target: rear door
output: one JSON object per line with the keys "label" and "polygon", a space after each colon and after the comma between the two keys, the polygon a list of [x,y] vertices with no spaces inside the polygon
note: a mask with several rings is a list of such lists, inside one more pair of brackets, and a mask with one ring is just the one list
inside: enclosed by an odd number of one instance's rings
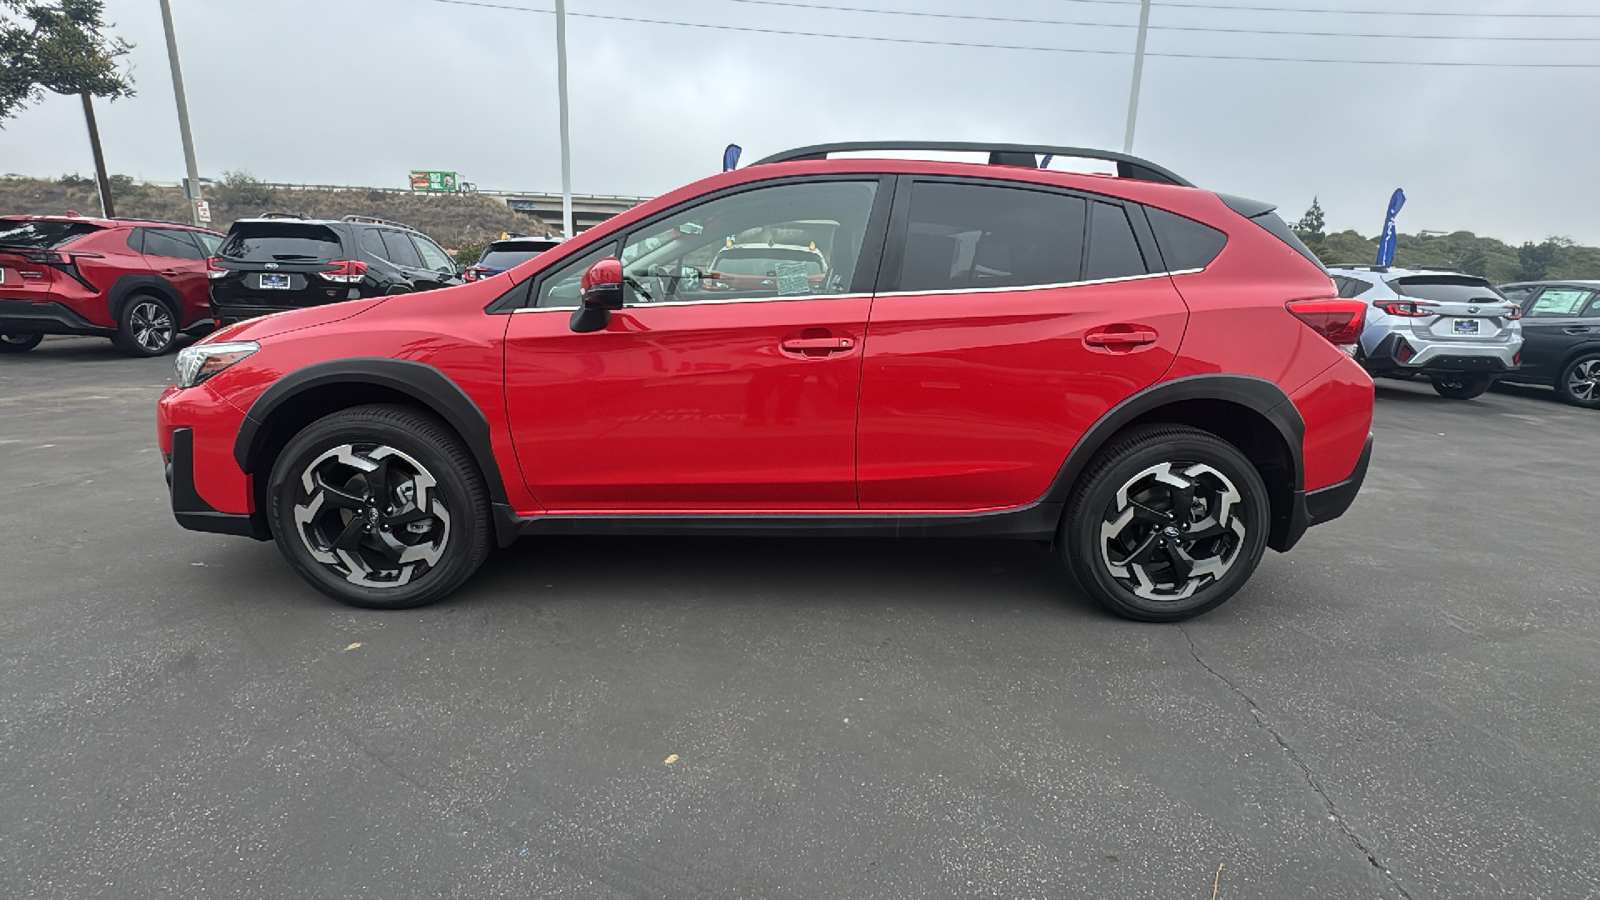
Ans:
{"label": "rear door", "polygon": [[169,283],[179,293],[183,306],[180,316],[180,327],[185,327],[209,317],[209,281],[205,259],[207,254],[192,232],[180,229],[145,227],[140,228],[144,261],[150,266],[152,273]]}
{"label": "rear door", "polygon": [[1525,302],[1522,329],[1524,344],[1522,352],[1522,374],[1533,379],[1552,382],[1559,374],[1558,370],[1572,348],[1585,341],[1600,341],[1600,294],[1593,290],[1575,285],[1544,286],[1532,297]]}
{"label": "rear door", "polygon": [[1172,363],[1187,320],[1187,308],[1153,253],[1146,259],[1125,206],[1110,199],[990,181],[901,178],[879,292],[874,299],[862,375],[858,475],[862,509],[956,511],[1019,507],[1041,498],[1078,438],[1113,405],[1158,380]]}

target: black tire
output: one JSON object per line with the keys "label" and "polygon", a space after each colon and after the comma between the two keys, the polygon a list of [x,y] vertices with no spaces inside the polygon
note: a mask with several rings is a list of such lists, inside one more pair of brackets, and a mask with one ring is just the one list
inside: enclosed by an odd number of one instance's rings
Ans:
{"label": "black tire", "polygon": [[[1151,622],[1174,622],[1192,618],[1219,606],[1237,592],[1254,572],[1265,550],[1270,513],[1265,485],[1254,465],[1234,446],[1204,431],[1184,426],[1152,425],[1129,430],[1100,453],[1080,477],[1067,508],[1058,540],[1064,563],[1084,592],[1111,612],[1130,619]],[[1178,509],[1184,490],[1159,479],[1162,475],[1188,483],[1189,510]],[[1217,569],[1195,575],[1181,572],[1180,567]]]}
{"label": "black tire", "polygon": [[1591,352],[1578,356],[1564,367],[1556,383],[1556,390],[1563,400],[1571,404],[1588,409],[1600,409],[1600,353]]}
{"label": "black tire", "polygon": [[43,335],[32,333],[0,333],[0,353],[22,353],[32,350],[42,342]]}
{"label": "black tire", "polygon": [[1461,375],[1432,376],[1431,381],[1436,393],[1445,398],[1462,400],[1475,398],[1487,392],[1494,382],[1494,377],[1485,375]]}
{"label": "black tire", "polygon": [[174,350],[178,333],[179,316],[166,301],[154,294],[143,293],[130,296],[123,305],[118,318],[118,329],[112,340],[117,349],[127,355],[141,358],[159,356]]}
{"label": "black tire", "polygon": [[[365,405],[333,413],[309,425],[290,441],[274,464],[268,484],[269,519],[279,549],[294,568],[320,591],[348,605],[373,609],[408,609],[432,603],[448,595],[479,568],[492,546],[488,493],[475,463],[456,436],[435,418],[405,406]],[[385,487],[375,494],[371,477],[381,478]]]}

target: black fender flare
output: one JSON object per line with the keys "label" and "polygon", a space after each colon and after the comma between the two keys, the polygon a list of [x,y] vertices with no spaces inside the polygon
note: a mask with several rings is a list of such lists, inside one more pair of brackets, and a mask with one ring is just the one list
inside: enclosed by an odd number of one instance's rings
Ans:
{"label": "black fender flare", "polygon": [[1117,433],[1142,417],[1162,407],[1201,400],[1227,402],[1258,414],[1273,426],[1287,448],[1291,463],[1288,508],[1280,510],[1275,506],[1269,546],[1284,549],[1294,544],[1307,527],[1304,515],[1304,421],[1286,393],[1273,382],[1255,377],[1231,374],[1205,374],[1161,382],[1128,397],[1096,421],[1074,445],[1042,500],[1067,503],[1081,473]]}
{"label": "black fender flare", "polygon": [[137,293],[151,293],[165,301],[173,313],[178,328],[183,329],[185,311],[181,297],[171,284],[158,276],[146,274],[128,274],[118,278],[107,292],[107,308],[114,327],[120,327],[120,318],[123,308],[131,296]]}
{"label": "black fender flare", "polygon": [[357,357],[312,364],[281,377],[252,403],[236,435],[234,456],[243,472],[256,475],[269,432],[264,427],[279,409],[310,390],[337,384],[361,384],[375,386],[402,393],[444,421],[460,435],[478,466],[490,495],[493,517],[498,533],[510,508],[502,474],[493,451],[489,424],[484,413],[465,391],[440,370],[428,364],[404,359]]}

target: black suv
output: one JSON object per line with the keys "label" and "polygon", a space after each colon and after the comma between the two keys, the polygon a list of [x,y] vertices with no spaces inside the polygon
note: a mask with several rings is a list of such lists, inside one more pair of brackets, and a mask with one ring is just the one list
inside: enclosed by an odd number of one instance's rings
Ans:
{"label": "black suv", "polygon": [[218,326],[275,312],[368,297],[425,291],[464,283],[457,265],[435,242],[411,227],[381,219],[351,215],[335,221],[284,215],[267,215],[257,218],[236,220],[214,258],[209,259],[211,313]]}

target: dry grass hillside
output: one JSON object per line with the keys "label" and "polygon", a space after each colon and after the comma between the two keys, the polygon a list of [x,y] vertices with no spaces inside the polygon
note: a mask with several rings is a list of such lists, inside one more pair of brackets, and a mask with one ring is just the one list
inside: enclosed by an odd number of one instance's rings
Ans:
{"label": "dry grass hillside", "polygon": [[[247,177],[231,176],[222,183],[205,187],[216,230],[225,232],[233,220],[269,211],[299,213],[315,218],[337,218],[350,213],[400,221],[421,230],[452,251],[481,244],[505,231],[542,235],[548,227],[536,217],[512,211],[500,200],[482,196],[418,194],[359,190],[275,189]],[[92,182],[70,177],[58,181],[14,178],[0,179],[0,214],[63,214],[72,209],[86,215],[99,215],[98,193]],[[114,176],[112,192],[119,216],[188,222],[187,205],[179,188],[140,184],[121,176]]]}

